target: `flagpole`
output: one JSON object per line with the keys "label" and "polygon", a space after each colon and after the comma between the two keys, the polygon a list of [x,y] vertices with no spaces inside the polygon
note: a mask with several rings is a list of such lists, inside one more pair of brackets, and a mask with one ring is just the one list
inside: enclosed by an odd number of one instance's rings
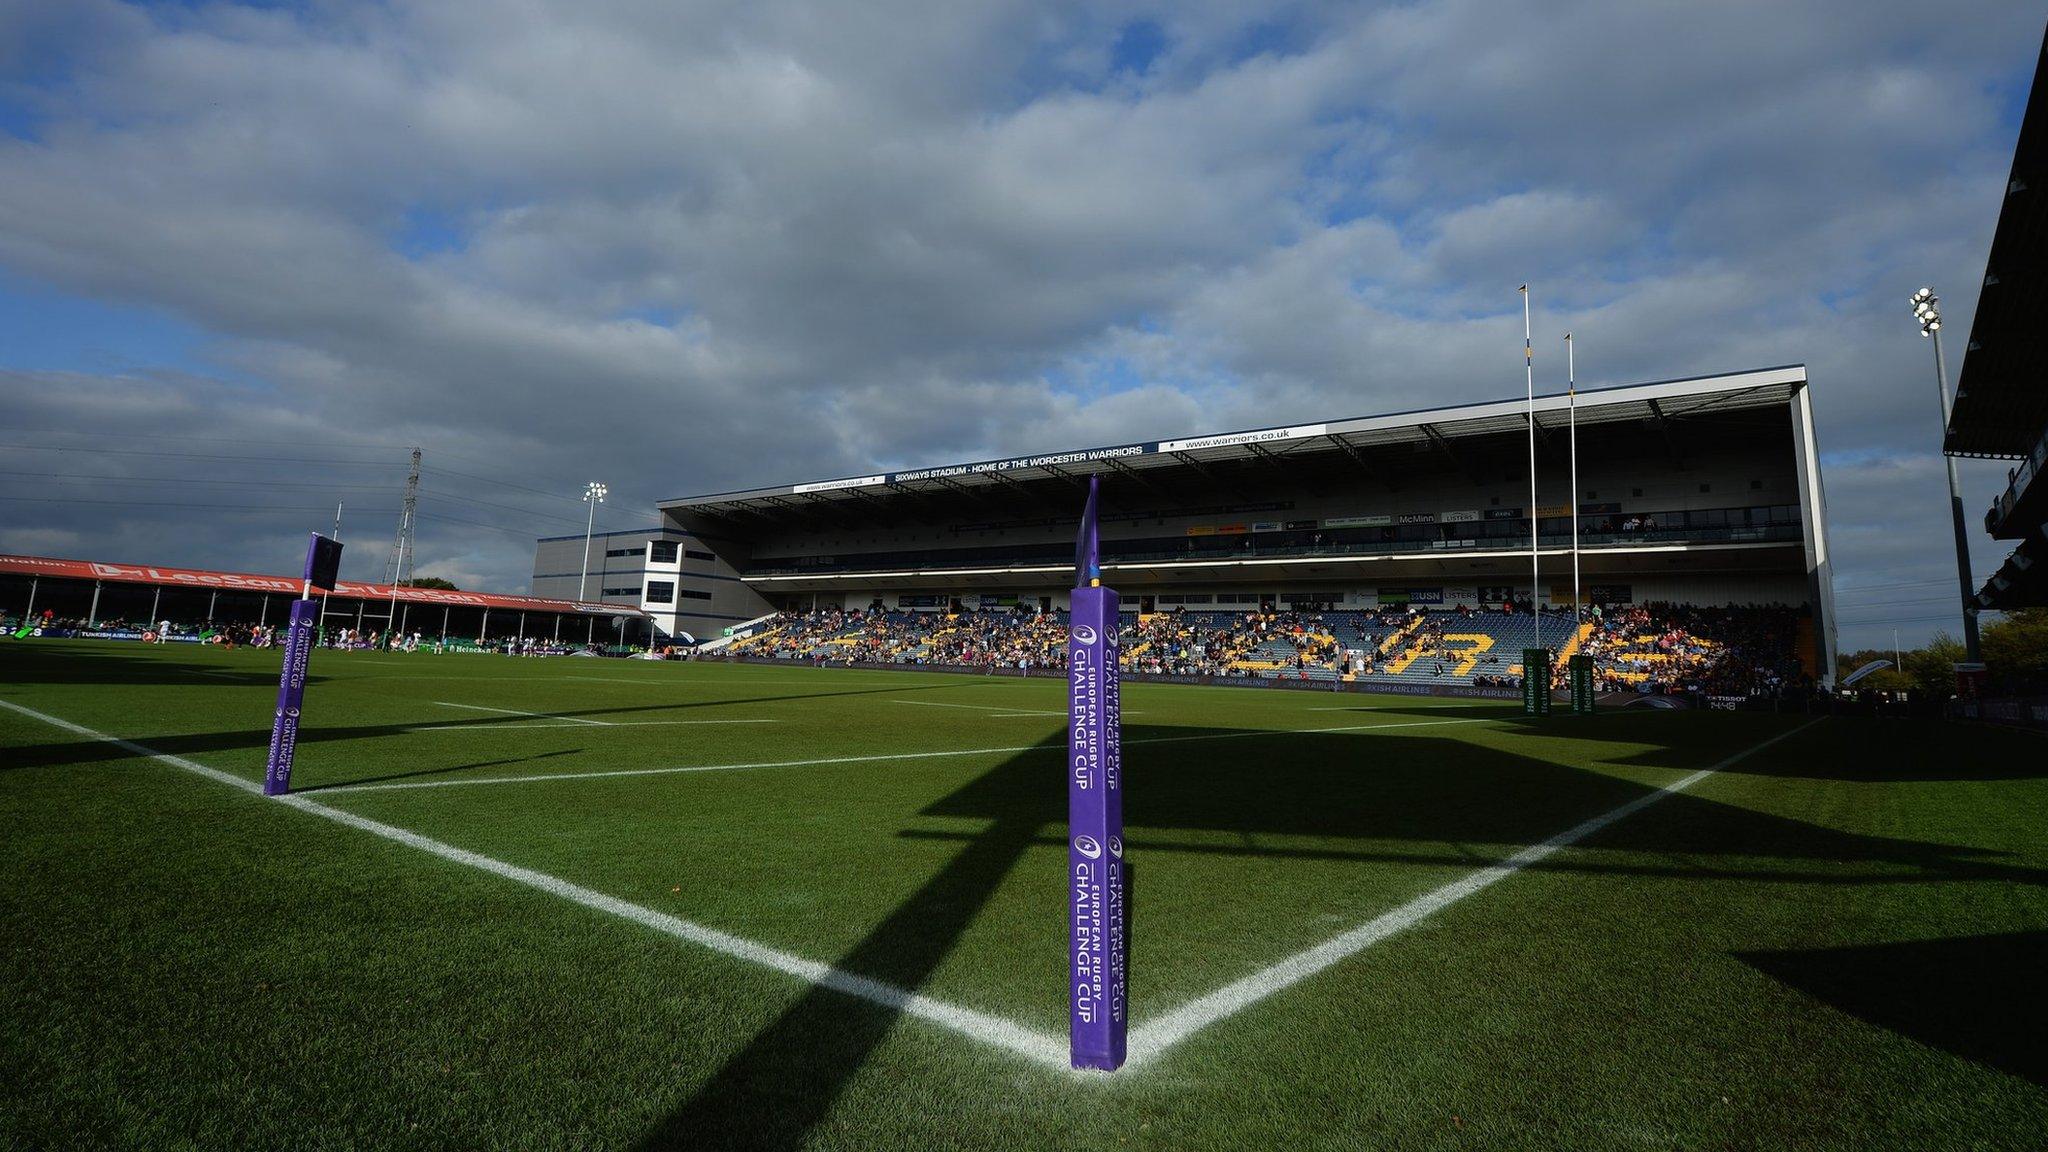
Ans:
{"label": "flagpole", "polygon": [[1533,647],[1541,647],[1540,630],[1540,564],[1538,548],[1538,532],[1535,415],[1533,384],[1533,347],[1530,318],[1529,287],[1525,284],[1518,289],[1523,298],[1525,329],[1525,372],[1528,398],[1530,493],[1529,517],[1531,537]]}
{"label": "flagpole", "polygon": [[1579,515],[1577,508],[1579,490],[1576,463],[1575,378],[1575,349],[1572,334],[1568,331],[1564,337],[1568,358],[1568,404],[1570,452],[1570,464],[1573,584],[1575,632],[1583,623],[1581,611],[1583,602],[1580,582]]}

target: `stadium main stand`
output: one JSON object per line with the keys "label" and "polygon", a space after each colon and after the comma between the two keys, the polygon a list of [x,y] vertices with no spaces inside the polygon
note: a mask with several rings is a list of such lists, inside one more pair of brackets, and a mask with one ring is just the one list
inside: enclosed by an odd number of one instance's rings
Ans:
{"label": "stadium main stand", "polygon": [[[1566,491],[1566,398],[1536,397],[1538,495],[1530,507],[1527,401],[1520,399],[814,481],[662,501],[659,533],[634,560],[645,581],[641,607],[660,632],[742,640],[737,656],[1044,668],[1059,658],[1057,621],[1070,589],[1074,523],[1088,476],[1101,480],[1101,572],[1134,620],[1125,655],[1144,674],[1380,683],[1400,689],[1502,687],[1518,678],[1521,652],[1538,638],[1561,658],[1585,650],[1613,660],[1616,685],[1658,684],[1703,665],[1688,636],[1720,641],[1708,620],[1680,621],[1646,644],[1576,620],[1675,603],[1702,614],[1784,604],[1801,622],[1790,631],[1800,673],[1826,683],[1833,674],[1833,611],[1824,500],[1804,369],[1794,366],[1580,392],[1576,405],[1579,491]],[[1531,579],[1531,529],[1540,542],[1540,576]]]}
{"label": "stadium main stand", "polygon": [[1983,516],[1984,529],[1993,537],[2013,542],[2013,551],[1975,593],[1974,609],[1992,610],[2048,606],[2048,444],[2048,344],[2040,338],[2044,300],[2042,285],[2048,278],[2048,43],[2044,43],[2041,68],[2037,71],[2020,129],[2004,198],[1990,250],[1945,435],[1944,450],[1948,455],[2011,460],[2004,488]]}

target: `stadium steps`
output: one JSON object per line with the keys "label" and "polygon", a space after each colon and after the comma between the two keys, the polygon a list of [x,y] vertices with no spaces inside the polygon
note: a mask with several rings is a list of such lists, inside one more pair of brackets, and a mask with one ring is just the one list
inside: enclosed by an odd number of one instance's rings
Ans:
{"label": "stadium steps", "polygon": [[778,626],[762,632],[737,640],[732,641],[728,646],[733,652],[743,652],[760,645],[781,633],[783,629]]}
{"label": "stadium steps", "polygon": [[1481,658],[1495,647],[1495,638],[1489,634],[1467,632],[1447,633],[1443,634],[1446,644],[1455,641],[1468,645],[1454,656],[1458,662],[1453,675],[1462,678],[1469,676]]}
{"label": "stadium steps", "polygon": [[1426,620],[1426,616],[1419,614],[1410,619],[1409,622],[1382,640],[1377,649],[1376,656],[1385,657],[1398,650],[1397,646],[1406,642],[1422,627]]}
{"label": "stadium steps", "polygon": [[1596,627],[1594,621],[1585,621],[1580,624],[1560,650],[1557,660],[1558,665],[1565,665],[1573,655],[1577,654],[1587,640],[1591,637]]}

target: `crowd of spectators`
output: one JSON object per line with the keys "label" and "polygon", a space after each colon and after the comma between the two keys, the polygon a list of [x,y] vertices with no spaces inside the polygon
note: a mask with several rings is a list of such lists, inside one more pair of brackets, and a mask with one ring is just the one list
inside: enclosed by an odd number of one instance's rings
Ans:
{"label": "crowd of spectators", "polygon": [[[1390,675],[1389,663],[1437,678],[1457,672],[1469,659],[1473,686],[1518,689],[1520,651],[1474,652],[1459,633],[1494,630],[1523,611],[1390,607],[1373,612],[1165,612],[1125,618],[1119,639],[1125,671],[1165,675],[1367,677]],[[1785,696],[1813,689],[1796,653],[1802,610],[1780,606],[1700,607],[1649,603],[1592,608],[1588,636],[1575,651],[1593,657],[1598,690],[1733,697]],[[733,653],[815,663],[967,666],[998,670],[1062,669],[1065,665],[1067,616],[1024,610],[958,613],[830,609],[776,617],[762,634],[735,643]],[[58,633],[132,636],[148,642],[200,642],[231,647],[273,647],[281,641],[281,625],[60,618],[46,611],[33,626]],[[452,641],[341,626],[324,629],[320,643],[327,648],[407,651],[481,648],[519,656],[565,655],[582,648],[535,637]],[[1545,639],[1570,635],[1570,614],[1545,611]],[[1561,659],[1553,662],[1554,687],[1565,687],[1569,671]],[[1550,648],[1559,656],[1573,645],[1559,641]]]}
{"label": "crowd of spectators", "polygon": [[1168,675],[1228,675],[1261,638],[1245,624],[1246,617],[1177,611],[1157,614],[1127,628],[1123,638],[1124,668],[1141,673]]}
{"label": "crowd of spectators", "polygon": [[131,620],[121,617],[88,618],[60,616],[46,610],[29,623],[10,615],[0,619],[0,629],[11,635],[27,623],[46,635],[68,635],[138,639],[146,643],[195,642],[226,647],[270,647],[276,643],[276,626],[237,621],[220,623]]}
{"label": "crowd of spectators", "polygon": [[[1474,653],[1459,633],[1490,631],[1523,612],[1463,608],[1441,611],[1401,607],[1369,613],[1272,612],[1216,613],[1172,611],[1126,618],[1119,638],[1125,671],[1167,675],[1368,677],[1388,674],[1387,663],[1408,656],[1403,666],[1436,677],[1469,672],[1474,686],[1509,689],[1521,686],[1519,650]],[[1719,695],[1775,695],[1807,684],[1796,655],[1797,611],[1781,607],[1699,608],[1649,603],[1594,610],[1592,630],[1580,651],[1594,657],[1600,690]],[[831,609],[778,617],[762,635],[737,642],[733,653],[825,664],[924,664],[1022,670],[1062,668],[1065,660],[1066,616],[1025,611],[957,613]],[[1545,610],[1545,634],[1562,638],[1550,648],[1560,654],[1572,629],[1570,613]],[[1568,673],[1560,660],[1553,669],[1556,687],[1564,687]]]}
{"label": "crowd of spectators", "polygon": [[[147,644],[197,643],[228,648],[273,648],[282,644],[284,625],[243,621],[217,621],[132,620],[115,616],[94,619],[64,616],[46,610],[29,622],[12,615],[0,616],[0,632],[11,636],[27,625],[35,635],[138,640]],[[489,651],[518,656],[566,655],[587,649],[585,645],[559,642],[540,637],[495,637],[484,641],[465,638],[430,638],[420,631],[404,632],[333,626],[321,629],[315,646],[332,650],[419,652],[443,652],[455,649]]]}
{"label": "crowd of spectators", "polygon": [[1797,657],[1797,632],[1803,611],[1778,605],[1706,608],[1660,603],[1596,608],[1593,630],[1579,651],[1594,658],[1597,682],[1602,690],[1732,697],[1774,697],[1811,691],[1812,683]]}

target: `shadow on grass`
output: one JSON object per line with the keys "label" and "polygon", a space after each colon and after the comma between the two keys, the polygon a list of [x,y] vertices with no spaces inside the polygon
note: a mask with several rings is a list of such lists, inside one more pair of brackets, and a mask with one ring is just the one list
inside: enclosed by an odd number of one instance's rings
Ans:
{"label": "shadow on grass", "polygon": [[[2048,776],[2048,760],[2037,732],[1934,719],[1880,719],[1861,715],[1832,718],[1826,727],[1827,741],[1804,756],[1757,756],[1721,769],[1733,775],[1855,783],[1904,784],[2033,779]],[[1654,741],[1655,723],[1638,732],[1641,742],[1660,746],[1605,762],[1622,766],[1682,767],[1674,761],[1685,750],[1671,745],[1685,741]],[[1674,735],[1712,732],[1728,714],[1697,713],[1691,716],[1662,716],[1662,722],[1675,724]],[[1745,720],[1765,720],[1769,717],[1739,714]]]}
{"label": "shadow on grass", "polygon": [[1736,958],[1778,981],[1881,1028],[2048,1087],[2048,999],[2041,993],[2042,974],[2048,971],[2048,930],[1806,950],[1735,953]]}
{"label": "shadow on grass", "polygon": [[[1131,849],[1155,891],[1174,874],[1169,832],[1234,834],[1245,856],[1289,855],[1290,849],[1263,847],[1259,839],[1281,836],[1444,845],[1444,853],[1359,851],[1364,862],[1411,858],[1485,865],[1512,848],[1542,840],[1647,793],[1646,785],[1454,738],[1458,729],[1419,728],[1349,734],[1131,725],[1126,727]],[[639,1147],[796,1147],[821,1136],[837,1101],[900,1022],[891,1009],[813,985],[642,1138]],[[928,983],[1048,827],[1064,816],[1057,732],[922,809],[917,815],[986,822],[956,854],[834,962],[837,967],[915,992]],[[1715,859],[1795,860],[1805,873],[1865,883],[1872,865],[2042,883],[2038,874],[2001,869],[1984,854],[1946,845],[1856,835],[1682,794],[1594,836],[1585,847],[1677,859],[1670,871],[1714,878]],[[1791,721],[1672,727],[1651,716],[1641,726],[1589,724],[1609,740],[1667,744],[1709,730],[1745,745],[1791,726]],[[268,732],[145,738],[160,751],[198,752],[264,746]],[[1031,859],[1029,882],[1046,893],[1045,916],[1059,923],[1064,887],[1054,853]],[[1770,760],[1833,754],[1841,721],[1769,752]],[[307,730],[304,740],[343,740],[402,732],[417,724]],[[1658,753],[1670,767],[1704,767],[1726,752],[1687,748]],[[96,745],[75,743],[19,749],[76,762]],[[1064,998],[1060,957],[1044,956],[1044,996]],[[803,694],[815,696],[894,694],[953,686],[946,684]],[[700,705],[652,705],[568,712],[563,715],[602,716]],[[1479,718],[1454,707],[1412,709],[1423,720]],[[1513,718],[1498,707],[1484,707],[1483,719]],[[1373,717],[1399,716],[1397,709],[1372,709]],[[508,731],[530,721],[508,716]]]}
{"label": "shadow on grass", "polygon": [[[2048,761],[2037,733],[1973,723],[1926,718],[1885,719],[1851,715],[1831,718],[1828,746],[1803,757],[1754,757],[1721,770],[1736,774],[1853,782],[1895,782],[2029,779],[2048,776]],[[1323,716],[1404,716],[1422,719],[1483,719],[1497,722],[1512,731],[1567,740],[1649,745],[1651,749],[1601,761],[1609,765],[1695,769],[1716,762],[1717,757],[1698,755],[1699,749],[1718,747],[1726,754],[1808,718],[1804,713],[1621,710],[1607,709],[1585,718],[1560,710],[1547,717],[1525,717],[1516,706],[1469,705],[1409,706],[1324,710]]]}
{"label": "shadow on grass", "polygon": [[[898,1024],[898,1014],[869,1002],[814,984],[682,1105],[636,1143],[638,1149],[798,1148],[824,1119],[848,1081],[867,1064],[874,1051]],[[928,981],[1033,841],[1038,821],[1011,820],[1001,822],[968,841],[954,858],[835,963],[837,967],[914,991]],[[1055,962],[1048,965],[1047,993],[1056,996],[1062,986]]]}
{"label": "shadow on grass", "polygon": [[[496,715],[465,711],[446,720],[372,725],[332,726],[309,724],[300,729],[299,746],[314,744],[424,733],[444,728],[467,731],[496,726],[513,733],[536,721],[617,716],[710,707],[723,707],[836,697],[939,691],[956,687],[953,683],[916,686],[786,694],[733,699],[669,702],[640,705],[567,709],[523,715]],[[248,708],[264,727],[250,730],[127,737],[132,741],[174,756],[269,748],[271,712],[267,706],[260,712]],[[133,753],[108,742],[84,738],[72,741],[12,747],[0,770],[93,763],[129,759]],[[397,775],[330,781],[326,787],[402,778]],[[307,709],[315,716],[319,715],[320,701],[314,692]],[[434,769],[416,774],[437,774],[449,769]]]}
{"label": "shadow on grass", "polygon": [[[279,656],[273,654],[268,670],[193,661],[181,657],[194,646],[179,645],[165,650],[130,641],[135,651],[86,648],[68,650],[51,648],[46,645],[74,643],[64,640],[41,642],[8,642],[5,648],[8,666],[4,681],[39,684],[87,684],[101,687],[130,686],[227,687],[277,686]],[[327,682],[332,678],[311,673],[308,684]]]}
{"label": "shadow on grass", "polygon": [[[1646,794],[1647,786],[1408,729],[1385,733],[1383,739],[1212,731],[1198,735],[1246,738],[1140,744],[1164,732],[1188,736],[1187,730],[1126,726],[1130,860],[1154,880],[1175,868],[1174,832],[1236,832],[1239,844],[1195,848],[1256,858],[1330,854],[1261,846],[1260,837],[1291,836],[1442,843],[1437,852],[1361,848],[1342,857],[1366,863],[1488,864]],[[1953,846],[1843,832],[1679,793],[1640,817],[1607,826],[1584,843],[1599,854],[1560,853],[1540,865],[1563,870],[1669,875],[1683,879],[1762,878],[1850,884],[1970,879],[2048,884],[2048,872],[2007,867]],[[638,1143],[639,1150],[716,1147],[797,1148],[816,1137],[846,1085],[860,1073],[897,1023],[896,1012],[813,986]],[[1009,759],[920,811],[919,816],[985,821],[978,834],[899,830],[897,836],[959,840],[960,852],[834,964],[916,993],[938,969],[1031,847],[1064,843],[1046,830],[1064,814],[1064,782],[1053,757],[1037,754],[1062,747],[1063,733]],[[1058,920],[1062,886],[1057,853],[1039,853],[1028,866],[1047,894],[1045,915]],[[1063,998],[1058,957],[1046,956],[1043,995]],[[1791,742],[1772,754],[1811,755],[1813,740]],[[1613,862],[1615,851],[1635,853],[1649,860]],[[1719,865],[1717,859],[1755,859],[1755,866]],[[1383,909],[1352,910],[1362,920]]]}
{"label": "shadow on grass", "polygon": [[583,748],[555,750],[522,757],[506,758],[375,776],[294,788],[294,793],[305,794],[357,785],[440,775],[462,771],[534,762],[561,756],[582,754]]}

